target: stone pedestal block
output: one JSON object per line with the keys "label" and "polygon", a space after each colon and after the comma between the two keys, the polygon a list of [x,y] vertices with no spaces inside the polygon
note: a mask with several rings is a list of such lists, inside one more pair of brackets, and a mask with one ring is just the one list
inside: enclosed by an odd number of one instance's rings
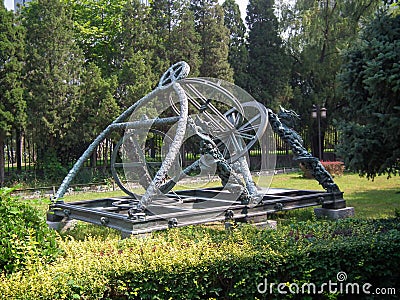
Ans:
{"label": "stone pedestal block", "polygon": [[334,209],[320,208],[316,208],[315,207],[314,212],[317,218],[339,219],[341,219],[354,216],[354,207],[344,207],[346,208]]}
{"label": "stone pedestal block", "polygon": [[73,220],[61,221],[56,222],[52,221],[46,221],[46,222],[50,229],[53,229],[63,233],[74,228],[77,223],[77,220],[71,219]]}
{"label": "stone pedestal block", "polygon": [[277,221],[272,220],[268,220],[263,222],[258,223],[254,223],[253,225],[261,229],[267,229],[276,230],[277,228]]}

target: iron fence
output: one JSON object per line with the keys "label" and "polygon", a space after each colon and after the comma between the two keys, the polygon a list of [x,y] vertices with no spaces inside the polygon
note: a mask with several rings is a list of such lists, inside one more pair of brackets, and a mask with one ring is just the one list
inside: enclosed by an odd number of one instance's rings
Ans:
{"label": "iron fence", "polygon": [[[37,158],[37,148],[34,142],[22,134],[19,139],[14,135],[6,140],[5,145],[5,171],[6,177],[19,172],[34,172],[38,171]],[[268,154],[276,154],[276,164],[277,168],[289,168],[298,167],[292,156],[290,148],[284,141],[279,138],[277,134],[273,134],[273,137],[267,138],[265,147],[257,143],[252,148],[249,152],[249,156],[251,160],[256,161],[261,157],[263,151],[269,151]],[[105,169],[109,167],[111,156],[114,146],[114,141],[111,139],[106,139],[99,145],[89,161],[85,162],[84,167],[89,168],[101,168]],[[163,136],[159,134],[153,134],[146,144],[145,154],[151,161],[162,161]],[[338,133],[333,126],[326,129],[324,136],[324,160],[336,160],[335,147],[338,142]],[[183,166],[187,166],[200,157],[198,146],[189,141],[184,144],[181,149],[181,162]],[[307,137],[306,130],[300,133],[304,140],[304,146],[311,152],[311,143]],[[76,161],[70,160],[67,167],[72,166]],[[274,148],[272,143],[275,143]]]}

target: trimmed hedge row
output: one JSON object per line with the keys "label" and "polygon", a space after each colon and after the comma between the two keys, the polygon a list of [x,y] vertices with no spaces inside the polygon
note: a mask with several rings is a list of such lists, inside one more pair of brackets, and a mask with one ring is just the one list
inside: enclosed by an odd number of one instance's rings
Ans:
{"label": "trimmed hedge row", "polygon": [[[296,222],[291,225],[282,225],[277,231],[259,230],[250,226],[241,226],[228,233],[222,230],[199,226],[175,229],[145,237],[136,237],[120,241],[113,239],[100,240],[92,237],[80,242],[70,238],[58,241],[64,253],[55,263],[47,264],[39,261],[20,271],[7,275],[0,275],[0,298],[5,299],[243,299],[286,298],[333,299],[352,295],[329,293],[326,283],[338,284],[356,283],[360,285],[369,284],[370,298],[375,288],[398,288],[400,284],[400,227],[398,219],[372,221],[347,219],[335,222],[327,221]],[[318,293],[324,287],[324,292],[317,295],[301,294],[301,286],[309,287],[310,283],[315,284]],[[339,274],[346,276],[346,280],[338,281]],[[297,285],[300,289],[299,293],[291,294],[291,290],[295,291]],[[288,294],[284,295],[277,288],[281,282],[280,288]]]}

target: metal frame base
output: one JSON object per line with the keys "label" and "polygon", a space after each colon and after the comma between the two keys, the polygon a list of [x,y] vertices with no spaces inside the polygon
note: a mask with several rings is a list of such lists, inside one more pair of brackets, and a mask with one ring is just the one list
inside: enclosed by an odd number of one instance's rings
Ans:
{"label": "metal frame base", "polygon": [[[47,217],[50,222],[73,219],[105,226],[119,230],[124,237],[134,234],[143,234],[175,227],[179,227],[221,221],[230,221],[245,222],[262,217],[275,212],[315,206],[342,208],[347,207],[342,192],[332,193],[321,191],[282,189],[268,189],[261,202],[253,207],[230,201],[232,194],[223,192],[219,187],[206,189],[178,191],[157,197],[147,209],[145,213],[129,214],[129,204],[133,199],[129,197],[116,197],[65,203],[59,200],[51,205]],[[123,203],[127,203],[126,208]]]}

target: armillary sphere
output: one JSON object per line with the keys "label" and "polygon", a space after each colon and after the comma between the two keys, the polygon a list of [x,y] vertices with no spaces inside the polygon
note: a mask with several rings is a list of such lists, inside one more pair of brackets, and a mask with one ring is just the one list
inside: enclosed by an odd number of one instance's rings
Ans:
{"label": "armillary sphere", "polygon": [[[181,166],[180,150],[185,141],[190,141],[191,136],[188,119],[195,120],[214,141],[227,161],[232,164],[241,157],[245,157],[250,149],[261,137],[266,129],[268,120],[266,108],[262,105],[255,101],[241,102],[240,98],[252,99],[247,93],[231,84],[217,80],[202,78],[182,78],[182,74],[187,74],[188,67],[185,62],[180,62],[169,68],[161,78],[159,86],[162,90],[160,94],[137,107],[130,117],[130,122],[142,125],[138,127],[128,126],[125,131],[125,136],[117,143],[112,156],[111,165],[114,178],[119,187],[129,195],[139,200],[143,197],[150,197],[158,193],[158,188],[168,179],[177,175]],[[155,149],[153,156],[149,154],[149,141],[154,140],[156,136],[161,137],[163,142],[163,146]],[[140,185],[146,192],[141,196],[134,192]],[[151,123],[148,114],[154,114],[158,116]],[[161,100],[164,105],[160,105]]]}
{"label": "armillary sphere", "polygon": [[[56,194],[55,199],[62,197],[66,188],[82,164],[89,156],[95,147],[112,131],[124,129],[125,134],[116,144],[111,159],[111,169],[115,181],[122,190],[131,197],[131,206],[138,205],[143,209],[149,204],[154,196],[161,194],[159,187],[168,180],[176,176],[182,168],[181,164],[182,160],[181,151],[182,147],[199,148],[194,137],[195,126],[212,139],[227,162],[231,164],[248,155],[249,150],[262,136],[266,130],[268,123],[268,116],[266,108],[257,102],[248,94],[238,87],[224,81],[206,78],[187,78],[190,68],[188,64],[182,61],[171,66],[162,76],[156,89],[138,101],[124,112],[97,137],[81,157],[65,179]],[[250,173],[246,164],[244,172]]]}

